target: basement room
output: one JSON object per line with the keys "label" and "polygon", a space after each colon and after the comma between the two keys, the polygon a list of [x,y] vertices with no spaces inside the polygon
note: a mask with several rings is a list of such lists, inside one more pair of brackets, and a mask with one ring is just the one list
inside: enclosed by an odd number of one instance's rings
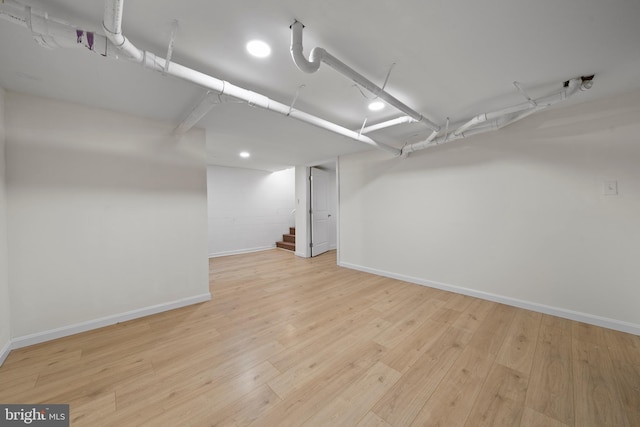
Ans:
{"label": "basement room", "polygon": [[0,0],[0,425],[65,426],[293,426],[394,427],[409,426],[636,427],[640,425],[640,7],[638,0],[585,1],[318,1],[222,2],[147,0]]}

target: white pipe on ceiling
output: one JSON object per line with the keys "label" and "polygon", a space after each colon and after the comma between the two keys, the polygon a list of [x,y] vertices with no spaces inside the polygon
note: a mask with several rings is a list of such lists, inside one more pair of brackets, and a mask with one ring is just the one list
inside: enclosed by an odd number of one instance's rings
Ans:
{"label": "white pipe on ceiling", "polygon": [[[62,21],[49,17],[46,13],[34,10],[14,0],[3,0],[0,4],[0,18],[30,29],[36,41],[43,46],[48,48],[81,46],[107,57],[117,57],[120,52],[125,58],[141,64],[147,68],[183,79],[223,95],[227,95],[255,106],[279,113],[364,143],[398,156],[405,156],[415,151],[507,126],[545,108],[567,99],[579,90],[591,89],[593,76],[572,79],[564,83],[564,88],[556,93],[500,110],[476,115],[470,120],[457,124],[456,131],[438,137],[440,127],[433,125],[433,131],[426,140],[406,145],[401,150],[373,140],[362,134],[398,124],[416,121],[433,124],[420,115],[420,121],[410,115],[369,126],[357,132],[273,100],[263,95],[240,87],[157,56],[151,52],[139,50],[122,33],[123,0],[106,0],[103,26],[106,36],[79,29]],[[292,27],[292,55],[301,57],[297,65],[310,70],[317,69],[321,60],[343,72],[358,74],[320,48],[313,49],[310,62],[305,59],[302,53],[302,24],[296,22]],[[199,105],[185,121],[175,131],[182,133],[187,126],[192,126],[204,115]]]}
{"label": "white pipe on ceiling", "polygon": [[318,47],[313,48],[307,61],[304,55],[303,50],[302,36],[304,25],[296,20],[291,26],[291,44],[290,49],[293,60],[297,67],[302,71],[308,73],[314,73],[319,69],[321,61],[325,63],[329,66],[361,86],[373,94],[407,115],[416,121],[424,124],[434,131],[439,130],[440,127],[381,88],[361,74],[354,70],[322,48]]}
{"label": "white pipe on ceiling", "polygon": [[34,36],[39,43],[50,48],[59,47],[84,46],[105,56],[118,57],[118,52],[126,59],[139,63],[147,68],[191,82],[222,95],[227,95],[261,108],[276,112],[324,129],[385,151],[396,156],[400,156],[400,149],[384,144],[339,125],[273,100],[261,94],[236,86],[230,83],[167,60],[148,51],[140,50],[127,39],[122,33],[123,0],[105,0],[103,28],[106,36],[81,30],[50,17],[45,13],[34,12],[29,8],[13,0],[3,0],[0,4],[0,17],[31,29]]}
{"label": "white pipe on ceiling", "polygon": [[234,85],[173,62],[167,61],[147,51],[140,51],[123,36],[121,27],[123,8],[123,0],[105,0],[105,20],[103,24],[107,36],[116,47],[123,50],[129,58],[137,62],[142,62],[144,66],[198,84],[206,88],[216,91],[222,95],[227,95],[245,101],[250,105],[259,107],[282,114],[367,144],[390,153],[397,157],[401,154],[399,149],[375,141],[370,138],[326,120],[298,110],[293,109],[289,106],[273,100],[263,95]]}
{"label": "white pipe on ceiling", "polygon": [[122,33],[123,1],[110,1],[106,0],[104,6],[103,28],[107,37],[118,49],[126,55],[127,59],[140,63],[145,59],[145,52],[135,47]]}
{"label": "white pipe on ceiling", "polygon": [[[0,4],[0,18],[4,19],[29,29],[37,43],[43,47],[50,49],[59,48],[83,47],[106,56],[110,55],[109,48],[110,44],[105,36],[101,34],[83,30],[75,27],[67,23],[48,16],[45,12],[33,9],[29,6],[25,6],[13,0],[3,0]],[[116,51],[111,46],[111,54]]]}
{"label": "white pipe on ceiling", "polygon": [[499,129],[510,125],[529,116],[542,110],[548,107],[544,106],[536,106],[532,108],[515,114],[509,118],[505,118],[498,126]]}
{"label": "white pipe on ceiling", "polygon": [[0,11],[0,18],[18,25],[28,28],[26,21],[25,14],[25,7],[12,0],[5,0],[0,3],[1,8]]}
{"label": "white pipe on ceiling", "polygon": [[481,123],[492,120],[511,114],[525,110],[530,109],[536,107],[528,102],[521,104],[515,106],[506,108],[496,111],[488,113],[483,113],[476,116],[461,126],[456,129],[453,133],[456,135],[463,133],[464,131],[476,126]]}
{"label": "white pipe on ceiling", "polygon": [[400,124],[411,123],[415,122],[415,120],[408,116],[404,116],[375,124],[363,128],[359,131],[363,134],[370,133],[382,129],[398,125]]}
{"label": "white pipe on ceiling", "polygon": [[[588,90],[592,85],[592,80],[593,76],[587,77],[574,78],[565,83],[563,89],[553,94],[533,100],[534,104],[529,102],[489,113],[480,114],[463,124],[453,133],[436,138],[431,134],[426,140],[406,145],[402,149],[402,155],[406,156],[415,151],[450,142],[489,131],[500,129],[541,110],[569,98],[579,90]],[[481,126],[476,126],[481,123],[486,123]]]}
{"label": "white pipe on ceiling", "polygon": [[175,135],[184,135],[192,128],[216,105],[221,103],[218,93],[211,91],[207,91],[207,93],[203,96],[201,100],[191,111],[187,116],[173,131]]}

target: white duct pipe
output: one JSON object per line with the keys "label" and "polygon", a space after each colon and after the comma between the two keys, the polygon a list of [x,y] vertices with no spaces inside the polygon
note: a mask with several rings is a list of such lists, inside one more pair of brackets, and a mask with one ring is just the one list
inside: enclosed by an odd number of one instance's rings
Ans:
{"label": "white duct pipe", "polygon": [[487,119],[487,115],[485,114],[481,114],[474,117],[470,120],[461,126],[456,129],[453,133],[453,135],[458,136],[462,134],[467,130],[470,128],[474,127],[481,123],[485,122]]}
{"label": "white duct pipe", "polygon": [[439,145],[451,142],[453,141],[488,132],[498,130],[526,117],[544,108],[545,107],[536,107],[516,114],[512,113],[501,117],[495,118],[490,121],[484,122],[482,126],[478,126],[459,133],[451,133],[448,137],[444,136],[437,139],[433,139],[432,135],[424,141],[425,147],[430,144],[429,138],[433,141],[433,145]]}
{"label": "white duct pipe", "polygon": [[51,49],[61,47],[65,48],[78,47],[84,47],[90,50],[101,54],[104,56],[113,55],[114,50],[109,48],[109,43],[107,39],[104,35],[79,29],[64,22],[50,17],[44,12],[32,9],[17,2],[12,0],[3,0],[0,4],[0,17],[4,19],[30,29],[35,40],[43,47]]}
{"label": "white duct pipe", "polygon": [[51,18],[44,14],[33,12],[28,8],[13,0],[3,0],[0,4],[0,18],[31,28],[35,38],[46,47],[65,47],[83,45],[106,56],[117,56],[117,52],[122,52],[126,59],[142,64],[144,67],[188,81],[223,95],[228,95],[253,105],[283,114],[388,152],[396,156],[400,156],[400,150],[374,140],[331,122],[298,110],[293,110],[288,106],[272,100],[265,96],[239,87],[232,84],[157,56],[151,52],[139,50],[122,34],[122,22],[123,0],[105,0],[103,28],[107,37],[78,29],[70,25]]}
{"label": "white duct pipe", "polygon": [[103,35],[77,29],[65,23],[58,22],[41,15],[27,8],[26,11],[27,27],[31,30],[35,40],[42,46],[50,49],[57,48],[65,48],[83,46],[91,50],[107,55],[108,45],[107,40]]}
{"label": "white duct pipe", "polygon": [[586,90],[590,88],[592,84],[591,79],[575,78],[568,81],[567,86],[561,91],[557,93],[544,97],[539,98],[535,100],[536,104],[539,106],[545,105],[550,106],[567,99],[573,95],[579,90]]}
{"label": "white duct pipe", "polygon": [[474,117],[470,120],[458,128],[454,132],[455,136],[456,135],[460,134],[469,129],[476,126],[481,123],[499,118],[504,116],[522,111],[531,109],[535,107],[529,102],[487,113],[480,114]]}
{"label": "white duct pipe", "polygon": [[[186,80],[217,92],[223,95],[227,95],[246,102],[250,105],[259,107],[276,112],[367,144],[390,153],[397,157],[401,154],[399,149],[375,141],[370,138],[326,120],[298,110],[293,109],[289,106],[273,100],[265,96],[221,80],[173,62],[166,66],[166,60],[146,51],[142,53],[144,66],[161,72],[165,70],[167,74]],[[120,45],[122,49],[126,49],[127,56],[136,61],[137,56],[133,51],[131,56],[127,53],[133,50],[141,52],[121,34],[122,6],[123,0],[105,0],[105,27],[109,38],[113,37],[116,42],[126,40]]]}
{"label": "white duct pipe", "polygon": [[365,127],[360,130],[360,133],[365,134],[373,132],[382,129],[402,124],[415,122],[415,120],[408,116],[403,116],[397,118]]}
{"label": "white duct pipe", "polygon": [[304,26],[299,21],[295,21],[291,26],[291,42],[290,51],[295,65],[302,71],[306,73],[314,73],[320,68],[321,58],[316,56],[317,49],[322,49],[320,48],[314,48],[310,55],[310,60],[306,59],[303,53],[302,34]]}
{"label": "white duct pipe", "polygon": [[105,1],[104,8],[103,28],[107,37],[120,51],[124,53],[126,58],[139,63],[144,60],[144,52],[134,46],[122,33],[123,1]]}
{"label": "white duct pipe", "polygon": [[488,113],[484,113],[476,116],[458,128],[454,133],[456,135],[460,134],[469,129],[483,122],[496,119],[515,113],[524,112],[522,119],[534,112],[540,111],[543,108],[536,108],[539,106],[547,107],[556,103],[567,99],[575,93],[580,87],[583,91],[589,88],[586,82],[590,82],[590,79],[582,83],[582,79],[573,79],[568,82],[567,87],[558,93],[534,100],[530,98],[528,102]]}
{"label": "white duct pipe", "polygon": [[461,135],[450,134],[449,138],[441,141],[437,140],[434,142],[438,145],[450,142],[455,140],[469,137],[475,135],[491,131],[498,130],[500,126],[497,119],[486,123],[482,126],[468,130],[460,134]]}
{"label": "white duct pipe", "polygon": [[[402,148],[402,155],[406,156],[413,152],[432,146],[438,145],[460,139],[486,132],[503,128],[513,123],[552,105],[567,99],[577,92],[579,89],[586,90],[592,86],[591,78],[575,78],[568,81],[565,87],[557,93],[533,100],[536,106],[534,108],[530,102],[489,113],[481,114],[476,116],[462,125],[452,134],[448,136],[444,136],[434,139],[432,134],[426,140],[407,145]],[[481,123],[488,123],[479,127],[475,127]]]}
{"label": "white duct pipe", "polygon": [[[440,128],[435,129],[426,140],[405,146],[402,150],[375,141],[370,138],[331,122],[298,110],[294,110],[289,106],[270,99],[265,96],[239,87],[205,74],[157,56],[151,52],[139,50],[122,35],[121,28],[123,0],[105,0],[105,18],[103,24],[107,37],[78,29],[66,23],[50,18],[47,14],[34,11],[13,0],[3,0],[0,4],[0,18],[31,29],[35,39],[44,46],[50,48],[59,47],[82,46],[106,56],[116,56],[116,52],[124,52],[127,59],[140,63],[146,68],[172,75],[217,92],[222,95],[228,95],[250,104],[276,112],[367,144],[395,155],[407,155],[414,151],[506,126],[540,110],[568,98],[579,90],[591,89],[593,76],[573,79],[567,82],[565,88],[560,92],[535,100],[536,108],[532,108],[530,103],[524,104],[489,113],[482,114],[467,122],[459,125],[455,133],[436,138]],[[495,117],[492,122],[479,128],[468,130],[478,124]],[[300,54],[302,53],[300,34]],[[507,117],[515,112],[521,112]],[[529,107],[523,110],[524,105]]]}
{"label": "white duct pipe", "polygon": [[416,121],[423,123],[431,129],[435,131],[441,129],[437,125],[429,120],[425,117],[394,97],[361,74],[357,72],[322,48],[316,47],[311,51],[309,60],[306,59],[303,52],[302,35],[304,25],[296,20],[291,27],[291,44],[290,49],[293,61],[300,70],[307,73],[312,73],[318,70],[322,61],[332,68],[350,79],[360,85],[373,94],[404,113]]}
{"label": "white duct pipe", "polygon": [[28,28],[25,16],[25,7],[22,5],[12,0],[6,0],[0,2],[0,18],[18,25]]}
{"label": "white duct pipe", "polygon": [[[434,132],[425,140],[406,145],[402,149],[402,156],[405,157],[411,153],[417,151],[433,146],[440,145],[489,131],[498,129],[499,128],[495,120],[490,122],[486,122],[481,126],[459,132],[458,129],[456,132],[446,133],[438,137],[437,136],[439,132]],[[463,124],[457,123],[456,125],[450,127],[459,127]]]}
{"label": "white duct pipe", "polygon": [[429,137],[424,141],[428,143],[429,143],[434,140],[437,136],[438,135],[438,131],[433,131]]}
{"label": "white duct pipe", "polygon": [[[280,103],[260,94],[247,90],[175,63],[171,62],[168,69],[167,74],[175,76],[192,82],[215,91],[223,95],[227,95],[244,101],[253,106],[256,106],[276,112],[333,132],[367,144],[388,152],[396,156],[400,156],[400,150],[382,143],[377,142],[368,137],[321,118],[312,115],[295,109],[291,109],[290,106]],[[151,64],[157,64],[156,67],[164,68],[163,63],[164,59],[156,58]],[[145,52],[145,57],[149,57],[148,52]]]}
{"label": "white duct pipe", "polygon": [[548,106],[537,106],[535,107],[515,114],[510,118],[504,120],[500,123],[498,127],[500,129],[510,125],[529,116],[542,110]]}
{"label": "white duct pipe", "polygon": [[283,114],[347,137],[370,145],[388,152],[396,156],[400,155],[400,150],[385,144],[379,143],[367,137],[331,122],[298,110],[293,110],[289,106],[270,99],[263,95],[245,89],[173,62],[167,61],[147,51],[142,51],[138,49],[122,35],[122,30],[121,26],[123,9],[123,0],[105,0],[105,16],[103,25],[107,36],[115,46],[124,51],[127,58],[137,62],[142,62],[144,66],[186,80],[217,92],[223,95],[227,95],[245,101],[250,105],[256,106]]}
{"label": "white duct pipe", "polygon": [[208,91],[201,100],[191,111],[188,115],[174,130],[174,135],[184,135],[194,126],[216,105],[220,103],[219,96],[216,92]]}
{"label": "white duct pipe", "polygon": [[412,152],[417,151],[432,146],[440,145],[444,144],[475,135],[499,129],[499,126],[496,121],[492,121],[480,127],[474,128],[458,134],[453,133],[449,133],[436,138],[433,132],[426,140],[403,147],[402,152],[402,156],[406,157]]}

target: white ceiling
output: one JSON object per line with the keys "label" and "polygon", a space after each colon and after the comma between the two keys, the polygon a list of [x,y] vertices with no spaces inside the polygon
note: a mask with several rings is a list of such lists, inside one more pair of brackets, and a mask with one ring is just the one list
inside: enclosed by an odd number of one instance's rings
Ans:
{"label": "white ceiling", "polygon": [[[388,92],[439,124],[449,117],[454,121],[523,101],[511,83],[518,80],[534,97],[561,87],[562,81],[583,75],[596,74],[593,88],[570,99],[571,104],[640,89],[640,0],[489,0],[481,2],[474,0],[425,1],[421,0],[250,0],[231,2],[214,2],[203,0],[128,0],[125,4],[123,26],[125,35],[137,46],[165,57],[174,19],[179,22],[173,57],[174,61],[289,104],[302,84],[296,108],[358,130],[366,117],[369,124],[403,115],[388,105],[382,112],[372,113],[366,109],[368,101],[351,82],[323,64],[316,74],[305,74],[297,69],[289,56],[290,24],[296,19],[304,23],[304,53],[319,45],[381,86],[391,65],[395,63],[387,87]],[[143,69],[140,65],[105,58],[82,49],[46,50],[36,44],[26,29],[0,19],[0,84],[5,88],[179,123],[206,92],[202,88]],[[342,154],[371,149],[370,147],[276,114],[242,104],[228,103],[216,106],[197,126],[206,127],[209,163],[275,171],[291,165],[321,162]],[[26,0],[22,2],[84,29],[98,31],[102,26],[103,0]],[[428,130],[419,123],[372,133],[372,138],[398,147],[428,135]],[[251,58],[244,49],[247,40],[261,38],[270,44],[274,53],[267,59]],[[244,149],[253,153],[249,160],[240,159],[237,154]]]}

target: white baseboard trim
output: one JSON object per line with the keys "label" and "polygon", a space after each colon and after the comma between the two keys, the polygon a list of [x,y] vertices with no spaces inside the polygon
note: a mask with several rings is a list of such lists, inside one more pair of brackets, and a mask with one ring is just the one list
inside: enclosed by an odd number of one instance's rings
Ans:
{"label": "white baseboard trim", "polygon": [[15,349],[37,344],[56,339],[119,323],[183,307],[208,301],[212,298],[210,293],[207,293],[195,296],[134,310],[127,312],[54,329],[11,339],[11,349]]}
{"label": "white baseboard trim", "polygon": [[527,301],[471,289],[418,278],[410,276],[365,267],[345,262],[338,262],[339,266],[399,280],[420,285],[474,297],[516,307],[585,323],[632,334],[640,336],[640,325],[572,310]]}
{"label": "white baseboard trim", "polygon": [[256,252],[264,251],[276,248],[276,245],[253,248],[243,249],[231,251],[226,251],[222,252],[212,253],[208,255],[209,258],[213,258],[226,256],[244,254]]}
{"label": "white baseboard trim", "polygon": [[5,346],[1,349],[0,350],[0,368],[8,356],[13,347],[11,341],[8,341]]}

